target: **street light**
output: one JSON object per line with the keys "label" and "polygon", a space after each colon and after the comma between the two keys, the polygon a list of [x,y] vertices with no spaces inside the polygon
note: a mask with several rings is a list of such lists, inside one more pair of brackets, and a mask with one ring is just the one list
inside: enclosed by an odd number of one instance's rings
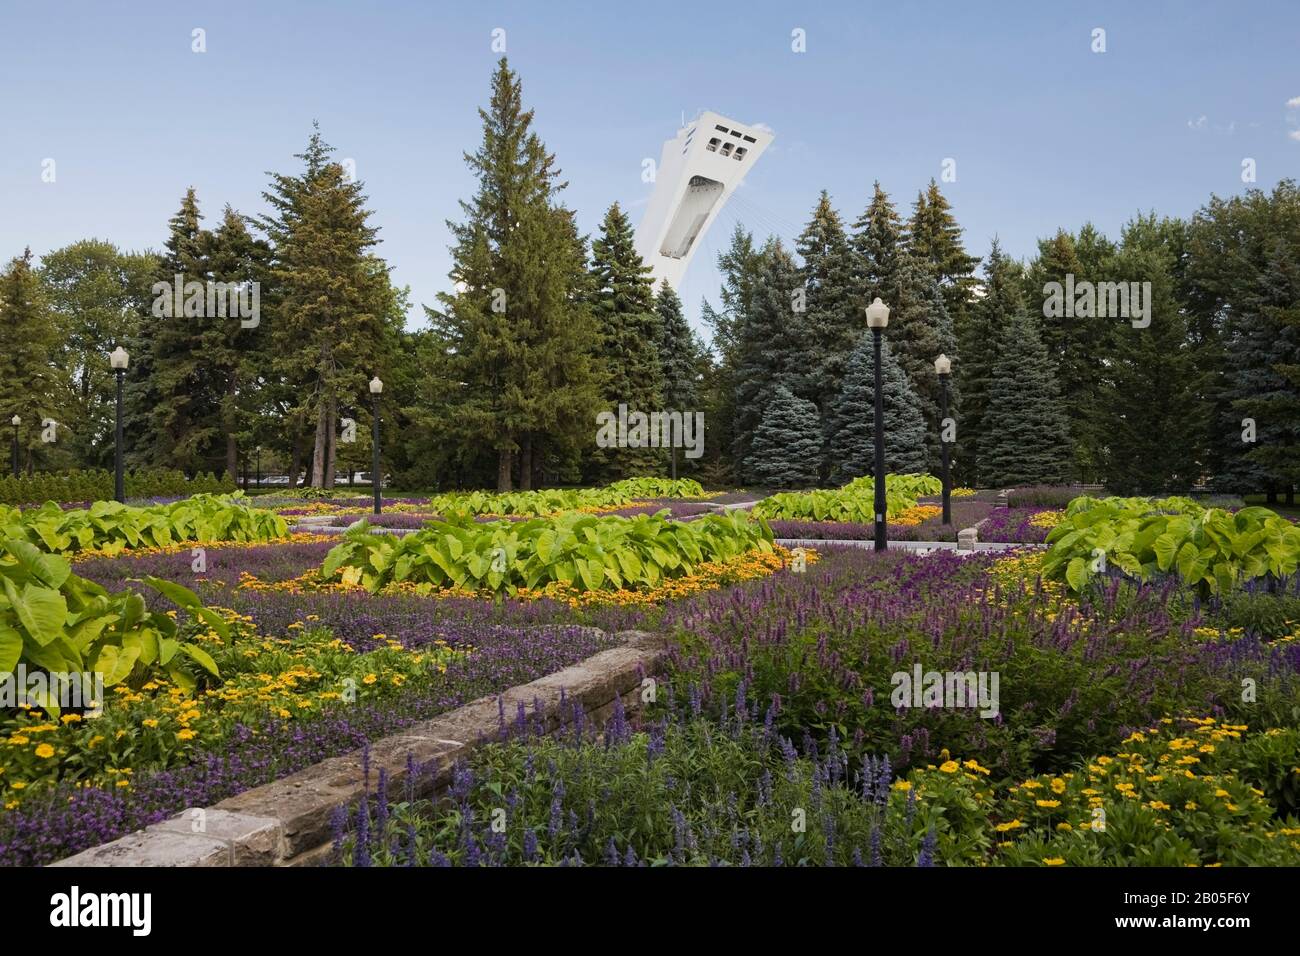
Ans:
{"label": "street light", "polygon": [[946,438],[949,401],[949,379],[951,371],[951,361],[942,353],[934,360],[934,366],[942,387],[942,414],[940,425],[942,476],[942,524],[951,526],[950,494],[951,490],[950,473],[950,457],[949,444]]}
{"label": "street light", "polygon": [[882,378],[882,333],[888,324],[889,308],[877,297],[866,309],[867,323],[873,334],[874,360],[874,428],[875,450],[874,477],[874,501],[875,521],[874,550],[879,552],[887,549],[886,509]]}
{"label": "street light", "polygon": [[115,463],[115,499],[120,503],[124,502],[123,443],[123,379],[129,363],[128,352],[119,344],[110,355],[110,363],[116,377]]}
{"label": "street light", "polygon": [[18,433],[21,422],[20,416],[15,414],[10,421],[13,427],[12,458],[12,472],[15,479],[19,478],[19,446]]}
{"label": "street light", "polygon": [[372,398],[372,449],[373,453],[372,464],[373,512],[378,516],[381,512],[380,444],[379,402],[383,387],[383,383],[376,374],[369,383],[369,388]]}

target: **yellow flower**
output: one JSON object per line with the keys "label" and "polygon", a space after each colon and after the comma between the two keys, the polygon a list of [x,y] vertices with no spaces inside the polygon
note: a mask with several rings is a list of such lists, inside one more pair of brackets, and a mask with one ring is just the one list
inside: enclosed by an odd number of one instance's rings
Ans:
{"label": "yellow flower", "polygon": [[1072,825],[1067,822],[1061,822],[1056,825],[1056,830],[1059,832],[1072,832],[1073,828]]}
{"label": "yellow flower", "polygon": [[1037,806],[1041,808],[1055,808],[1060,806],[1060,800],[1047,800],[1041,799],[1036,801]]}
{"label": "yellow flower", "polygon": [[374,684],[377,680],[377,676],[372,673],[366,675],[363,679],[363,684],[370,685]]}
{"label": "yellow flower", "polygon": [[76,713],[69,713],[61,717],[61,721],[65,724],[69,724],[81,721],[82,719],[81,715]]}
{"label": "yellow flower", "polygon": [[1058,777],[1053,779],[1051,782],[1051,788],[1054,793],[1059,794],[1063,793],[1066,789],[1066,785],[1064,780]]}
{"label": "yellow flower", "polygon": [[1185,810],[1194,811],[1199,808],[1197,803],[1193,801],[1189,801],[1185,803]]}
{"label": "yellow flower", "polygon": [[194,731],[188,728],[184,728],[177,733],[178,740],[186,741],[194,739],[197,735]]}
{"label": "yellow flower", "polygon": [[957,772],[959,766],[957,762],[953,760],[948,760],[941,765],[938,769],[942,772],[951,774]]}
{"label": "yellow flower", "polygon": [[1170,809],[1170,805],[1161,801],[1153,800],[1148,803],[1148,807],[1153,810],[1161,811]]}
{"label": "yellow flower", "polygon": [[151,729],[155,728],[159,725],[159,721],[154,718],[147,718],[142,721],[142,725]]}
{"label": "yellow flower", "polygon": [[1064,865],[1065,861],[1063,858],[1057,857],[1053,857],[1051,858],[1043,858],[1043,863],[1048,866],[1057,866]]}
{"label": "yellow flower", "polygon": [[35,753],[37,757],[46,759],[54,756],[55,752],[54,748],[50,744],[44,743],[36,748]]}
{"label": "yellow flower", "polygon": [[25,781],[14,781],[11,785],[14,790],[20,790],[26,788],[27,784]]}
{"label": "yellow flower", "polygon": [[1016,819],[1009,822],[997,824],[995,828],[998,832],[1006,832],[1020,828],[1024,825],[1017,819]]}

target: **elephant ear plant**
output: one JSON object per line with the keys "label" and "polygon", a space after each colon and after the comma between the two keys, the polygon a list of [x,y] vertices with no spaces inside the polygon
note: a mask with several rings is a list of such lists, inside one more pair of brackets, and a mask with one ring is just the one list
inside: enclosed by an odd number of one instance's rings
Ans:
{"label": "elephant ear plant", "polygon": [[370,533],[364,524],[352,530],[327,556],[320,573],[323,580],[363,586],[372,592],[404,582],[423,590],[458,588],[501,595],[560,583],[581,591],[653,589],[666,579],[688,576],[703,564],[728,560],[753,551],[772,552],[772,534],[765,522],[752,520],[742,513],[704,515],[689,522],[672,521],[662,512],[630,518],[572,513],[523,521],[474,522],[468,515],[454,515],[446,521],[429,521],[422,530],[402,537]]}
{"label": "elephant ear plant", "polygon": [[[43,552],[24,540],[2,540],[0,548],[0,674],[11,680],[20,665],[29,673],[66,676],[38,682],[32,694],[24,682],[18,688],[19,695],[55,716],[59,714],[58,688],[61,682],[81,681],[80,701],[93,701],[93,677],[100,676],[105,687],[144,677],[159,669],[180,686],[193,691],[199,677],[219,678],[218,667],[205,650],[184,638],[176,621],[163,611],[150,611],[141,595],[127,590],[112,595],[100,585],[72,574],[68,561]],[[206,627],[229,640],[229,625],[215,612],[202,606],[193,592],[173,583],[146,577],[144,583],[188,611]]]}
{"label": "elephant ear plant", "polygon": [[1300,560],[1300,528],[1265,507],[1247,507],[1233,513],[1217,508],[1205,508],[1189,498],[1118,498],[1096,499],[1084,497],[1071,501],[1060,524],[1046,538],[1050,549],[1043,563],[1043,576],[1064,580],[1075,593],[1085,589],[1091,577],[1111,567],[1136,580],[1147,581],[1162,574],[1175,575],[1203,596],[1228,594],[1243,583],[1260,579],[1273,586],[1295,574]]}
{"label": "elephant ear plant", "polygon": [[136,508],[113,501],[97,501],[88,509],[63,510],[51,500],[37,509],[22,512],[6,508],[0,510],[0,534],[4,539],[25,540],[42,551],[58,555],[92,548],[113,556],[127,548],[166,546],[185,541],[268,541],[288,535],[287,521],[269,511],[248,506],[240,495],[218,496],[203,494],[169,504]]}

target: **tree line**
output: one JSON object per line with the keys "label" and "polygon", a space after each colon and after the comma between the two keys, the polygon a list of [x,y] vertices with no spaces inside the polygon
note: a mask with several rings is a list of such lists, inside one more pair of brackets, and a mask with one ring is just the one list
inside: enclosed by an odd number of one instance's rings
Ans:
{"label": "tree line", "polygon": [[[293,172],[268,174],[264,212],[251,217],[226,206],[210,228],[192,188],[182,198],[161,251],[128,252],[95,238],[34,258],[28,250],[0,271],[0,412],[19,415],[22,465],[30,471],[111,465],[114,385],[107,354],[120,343],[131,353],[126,399],[127,465],[236,475],[254,460],[319,488],[369,466],[370,377],[383,378],[384,468],[401,487],[530,487],[681,470],[711,483],[775,487],[839,483],[872,470],[874,362],[863,309],[877,295],[891,307],[882,366],[889,471],[937,469],[943,392],[932,363],[941,352],[953,360],[948,405],[955,430],[954,467],[959,481],[981,486],[1060,481],[1101,482],[1119,492],[1175,491],[1208,481],[1218,489],[1292,496],[1300,475],[1300,196],[1293,181],[1208,203],[1188,220],[1138,214],[1113,241],[1090,225],[1045,238],[1025,263],[1005,256],[996,237],[984,262],[967,252],[953,209],[934,180],[918,193],[905,220],[878,182],[861,216],[847,223],[823,190],[793,246],[737,228],[718,260],[723,286],[701,309],[710,344],[694,334],[680,299],[666,283],[656,289],[634,246],[632,220],[615,203],[593,237],[583,236],[563,198],[563,174],[536,131],[517,76],[503,58],[494,75],[478,148],[464,157],[478,184],[450,228],[453,289],[425,308],[427,328],[404,328],[409,292],[393,285],[363,191],[315,129]],[[707,437],[702,458],[673,460],[664,447],[599,447],[595,414],[621,405],[637,411],[704,411]],[[256,320],[211,315],[211,302],[165,291],[183,280],[261,292]],[[1126,314],[1113,314],[1121,290]]]}

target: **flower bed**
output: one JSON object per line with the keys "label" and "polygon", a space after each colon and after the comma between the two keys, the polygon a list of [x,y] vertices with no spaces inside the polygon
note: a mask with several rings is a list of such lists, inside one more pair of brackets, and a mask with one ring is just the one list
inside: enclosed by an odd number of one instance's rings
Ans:
{"label": "flower bed", "polygon": [[979,540],[994,542],[1036,544],[1044,542],[1051,530],[1060,520],[1061,512],[1053,509],[1027,507],[1021,508],[993,509],[979,529]]}
{"label": "flower bed", "polygon": [[[27,716],[6,724],[5,812],[0,813],[0,865],[43,864],[165,818],[188,806],[205,806],[326,759],[480,697],[550,674],[614,644],[612,634],[578,626],[514,627],[486,623],[443,627],[443,638],[412,632],[390,642],[381,631],[356,643],[370,648],[359,651],[322,629],[299,628],[292,641],[265,638],[250,631],[221,658],[232,669],[243,658],[244,668],[210,693],[181,696],[165,681],[111,698],[104,717],[32,731],[51,723]],[[46,759],[37,754],[44,745],[54,752]],[[27,779],[19,779],[10,768],[22,767]]]}

